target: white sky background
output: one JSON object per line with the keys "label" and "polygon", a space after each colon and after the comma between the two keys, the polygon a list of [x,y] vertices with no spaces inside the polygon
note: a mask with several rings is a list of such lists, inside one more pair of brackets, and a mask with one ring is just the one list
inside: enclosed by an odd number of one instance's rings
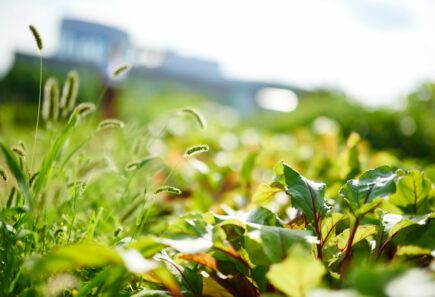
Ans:
{"label": "white sky background", "polygon": [[182,54],[216,60],[220,62],[225,74],[234,78],[277,81],[304,87],[328,87],[340,89],[369,105],[398,105],[402,96],[425,81],[435,81],[435,1],[429,0],[272,0],[221,0],[217,1],[199,0],[160,0],[156,1],[136,0],[52,0],[0,0],[0,72],[5,72],[11,66],[14,50],[35,51],[35,45],[26,25],[31,23],[38,27],[44,40],[46,55],[53,53],[57,47],[59,23],[63,16],[75,17],[121,27],[129,32],[135,44],[158,49],[172,49]]}

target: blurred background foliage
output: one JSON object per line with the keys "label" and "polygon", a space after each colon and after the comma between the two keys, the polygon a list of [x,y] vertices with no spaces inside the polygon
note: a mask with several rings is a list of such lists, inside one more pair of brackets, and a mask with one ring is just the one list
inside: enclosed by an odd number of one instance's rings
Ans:
{"label": "blurred background foliage", "polygon": [[[235,122],[231,127],[231,131],[252,127],[266,133],[285,134],[292,135],[301,129],[316,131],[336,129],[343,139],[347,138],[352,131],[357,132],[362,138],[367,140],[374,149],[388,151],[402,158],[418,159],[419,163],[427,165],[435,161],[435,134],[434,130],[435,106],[435,84],[427,83],[422,85],[403,99],[401,105],[380,108],[366,107],[339,91],[322,89],[305,92],[300,96],[297,109],[291,112],[281,112],[262,110],[246,113],[238,108],[226,106],[217,100],[210,100],[206,95],[187,89],[182,89],[177,85],[168,83],[155,89],[152,81],[142,80],[131,80],[127,78],[111,87],[116,91],[116,103],[115,108],[117,116],[124,120],[135,120],[143,124],[157,118],[167,111],[189,105],[201,109],[205,106],[221,106],[221,118],[216,118],[217,122]],[[0,111],[1,122],[0,131],[2,135],[7,135],[7,128],[21,129],[31,128],[34,123],[36,111],[38,80],[37,65],[22,64],[18,63],[0,80]],[[91,67],[81,66],[77,68],[81,81],[78,100],[95,102],[104,90],[105,85],[104,80],[100,73]],[[62,67],[53,67],[49,64],[44,66],[44,79],[54,75],[62,84],[68,70],[74,65],[62,64]]]}

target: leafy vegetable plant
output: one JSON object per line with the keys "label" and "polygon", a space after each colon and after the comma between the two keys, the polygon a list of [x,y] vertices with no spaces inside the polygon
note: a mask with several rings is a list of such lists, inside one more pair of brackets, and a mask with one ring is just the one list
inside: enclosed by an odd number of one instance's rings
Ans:
{"label": "leafy vegetable plant", "polygon": [[[269,160],[263,160],[261,150],[242,151],[243,158],[236,157],[232,161],[240,165],[235,178],[228,168],[220,170],[210,162],[210,155],[218,155],[204,116],[196,109],[189,107],[178,110],[163,118],[160,129],[138,127],[117,119],[98,120],[98,105],[91,102],[76,104],[79,81],[76,71],[68,73],[60,95],[57,80],[50,78],[46,83],[43,106],[44,129],[39,134],[35,167],[28,161],[25,142],[11,146],[3,139],[0,144],[1,157],[0,176],[0,296],[316,296],[432,296],[435,291],[434,271],[435,263],[435,190],[432,180],[416,169],[401,169],[396,166],[379,166],[361,173],[365,166],[360,162],[357,135],[351,135],[341,157],[333,155],[334,161],[323,162],[313,172],[315,179],[325,176],[324,182],[311,180],[300,173],[309,170],[300,163],[291,164],[281,161],[275,166],[270,183],[258,183],[257,166],[271,167]],[[168,135],[168,123],[174,117],[202,133],[200,137],[179,139]],[[169,154],[154,154],[150,148],[157,142],[173,140],[178,146]],[[121,66],[112,77],[129,70],[129,66]]]}

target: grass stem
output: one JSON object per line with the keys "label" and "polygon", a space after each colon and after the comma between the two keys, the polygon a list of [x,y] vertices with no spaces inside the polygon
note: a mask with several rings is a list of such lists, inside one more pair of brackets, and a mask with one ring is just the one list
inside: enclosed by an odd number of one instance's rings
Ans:
{"label": "grass stem", "polygon": [[36,125],[33,144],[32,151],[31,164],[30,169],[33,174],[33,167],[35,154],[36,144],[38,136],[39,123],[40,115],[41,104],[42,90],[42,54],[40,51],[40,55],[39,76],[39,89],[38,102],[38,106],[36,124]]}

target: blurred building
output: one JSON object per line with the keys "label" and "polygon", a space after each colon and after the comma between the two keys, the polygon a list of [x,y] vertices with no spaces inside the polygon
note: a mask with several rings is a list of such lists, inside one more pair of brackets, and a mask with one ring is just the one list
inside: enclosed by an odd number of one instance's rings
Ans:
{"label": "blurred building", "polygon": [[129,53],[132,49],[132,45],[128,34],[120,29],[93,23],[71,19],[64,19],[61,24],[60,45],[56,54],[56,57],[61,60],[73,61],[79,63],[87,63],[94,64],[104,69],[109,61],[117,60],[122,61],[128,60]]}
{"label": "blurred building", "polygon": [[[171,51],[160,51],[148,48],[137,48],[131,41],[127,32],[114,27],[73,19],[64,19],[61,23],[59,48],[53,56],[44,58],[44,66],[53,73],[67,71],[72,68],[78,69],[81,75],[95,80],[95,75],[100,76],[100,81],[108,81],[112,72],[119,66],[126,63],[132,66],[129,75],[129,81],[134,82],[139,86],[147,82],[148,92],[157,92],[170,85],[172,90],[180,90],[198,93],[207,97],[235,107],[243,113],[249,113],[262,108],[289,111],[297,105],[297,97],[303,90],[291,86],[273,83],[235,80],[223,75],[218,62],[183,56]],[[38,63],[38,57],[26,54],[17,53],[15,57],[15,65],[30,65]],[[264,98],[266,94],[270,99]]]}

